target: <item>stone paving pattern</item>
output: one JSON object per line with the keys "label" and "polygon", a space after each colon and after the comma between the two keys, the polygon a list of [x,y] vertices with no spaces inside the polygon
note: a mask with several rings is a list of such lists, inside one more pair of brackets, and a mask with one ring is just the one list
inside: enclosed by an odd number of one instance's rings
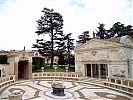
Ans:
{"label": "stone paving pattern", "polygon": [[[67,81],[63,80],[65,81],[57,81],[59,82],[63,82],[66,88],[65,91],[67,91],[73,93],[74,96],[68,99],[75,99],[92,100],[132,100],[133,98],[128,95],[115,91],[99,86],[92,85],[88,83],[89,84],[73,81]],[[9,100],[8,94],[9,95],[15,90],[21,90],[23,92],[23,96],[22,99],[25,100],[53,100],[53,99],[43,94],[47,91],[52,90],[51,85],[53,81],[33,81],[30,80],[26,81],[21,81],[4,88],[0,91],[0,100]],[[106,95],[108,95],[113,95],[117,97],[113,99],[111,99]]]}

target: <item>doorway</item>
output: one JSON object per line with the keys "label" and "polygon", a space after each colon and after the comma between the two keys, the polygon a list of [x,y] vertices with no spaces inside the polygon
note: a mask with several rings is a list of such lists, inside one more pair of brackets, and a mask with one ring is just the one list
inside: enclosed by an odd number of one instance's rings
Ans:
{"label": "doorway", "polygon": [[28,65],[28,61],[19,61],[18,64],[18,79],[27,79]]}
{"label": "doorway", "polygon": [[86,66],[87,70],[87,77],[91,77],[91,64],[87,64]]}
{"label": "doorway", "polygon": [[101,77],[102,79],[106,79],[107,75],[108,77],[108,72],[107,65],[105,64],[100,64],[100,69]]}
{"label": "doorway", "polygon": [[1,76],[1,69],[0,71],[0,78]]}
{"label": "doorway", "polygon": [[[108,69],[107,64],[86,64],[86,76],[89,77],[97,78],[106,79],[106,78],[108,75]],[[91,68],[92,68],[92,69],[91,70]]]}

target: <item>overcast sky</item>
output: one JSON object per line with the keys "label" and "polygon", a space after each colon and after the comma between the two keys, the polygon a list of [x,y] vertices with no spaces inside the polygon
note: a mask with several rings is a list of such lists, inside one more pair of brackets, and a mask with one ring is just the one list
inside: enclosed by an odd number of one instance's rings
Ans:
{"label": "overcast sky", "polygon": [[52,9],[57,12],[63,15],[64,23],[63,29],[65,34],[69,33],[73,33],[72,37],[76,39],[77,41],[77,36],[84,32],[85,31],[90,31],[90,34],[92,34],[92,31],[95,30],[98,25],[98,23],[102,23],[106,24],[106,29],[109,29],[114,23],[119,21],[120,22],[126,25],[132,25],[132,0],[0,0],[0,50],[22,50],[25,45],[27,49],[31,49],[33,43],[35,43],[35,42],[38,37],[36,33],[35,34],[37,24],[36,20],[40,18],[42,9],[45,7]]}

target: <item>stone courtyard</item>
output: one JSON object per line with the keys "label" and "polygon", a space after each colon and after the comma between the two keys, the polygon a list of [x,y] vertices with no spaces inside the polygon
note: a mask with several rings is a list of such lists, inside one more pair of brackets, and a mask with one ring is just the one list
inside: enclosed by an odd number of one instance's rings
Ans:
{"label": "stone courtyard", "polygon": [[[105,86],[99,85],[95,85],[95,83],[93,84],[86,81],[68,81],[62,80],[57,82],[62,82],[65,87],[65,91],[71,92],[73,95],[70,99],[69,97],[68,100],[78,99],[85,100],[132,100],[133,98],[133,97],[130,96],[120,92],[110,89],[103,87]],[[22,100],[53,100],[53,98],[46,96],[45,93],[46,91],[50,91],[52,89],[51,86],[51,84],[56,81],[51,80],[53,81],[34,80],[36,81],[30,80],[21,80],[23,81],[18,81],[8,86],[3,87],[0,92],[0,99],[3,100],[9,100],[9,96],[13,91],[17,90],[21,90],[23,93]]]}

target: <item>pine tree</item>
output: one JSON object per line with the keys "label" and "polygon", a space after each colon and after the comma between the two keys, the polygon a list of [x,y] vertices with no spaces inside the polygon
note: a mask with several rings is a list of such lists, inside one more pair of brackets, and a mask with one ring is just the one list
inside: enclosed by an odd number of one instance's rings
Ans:
{"label": "pine tree", "polygon": [[80,43],[85,43],[90,40],[90,38],[89,31],[85,31],[80,35],[78,36],[78,40],[75,42]]}
{"label": "pine tree", "polygon": [[97,26],[98,30],[96,30],[96,37],[102,39],[108,38],[107,37],[107,32],[104,27],[106,25],[102,23],[102,25],[100,22],[98,28]]}
{"label": "pine tree", "polygon": [[66,42],[65,41],[66,45],[67,57],[67,62],[69,65],[70,68],[70,61],[71,57],[70,59],[71,53],[71,52],[74,48],[74,39],[71,38],[71,34],[73,33],[71,33],[67,34],[64,38],[64,39]]}
{"label": "pine tree", "polygon": [[37,35],[43,35],[44,37],[44,39],[38,39],[36,40],[36,44],[33,44],[33,48],[37,48],[40,53],[44,56],[45,55],[46,57],[46,55],[51,57],[51,68],[53,65],[53,58],[56,50],[59,49],[60,49],[60,45],[64,44],[63,43],[61,44],[62,39],[63,41],[63,35],[64,37],[62,29],[63,27],[63,18],[61,14],[56,12],[52,9],[45,8],[42,10],[43,16],[41,16],[41,18],[37,20],[37,31],[34,33],[37,33]]}

